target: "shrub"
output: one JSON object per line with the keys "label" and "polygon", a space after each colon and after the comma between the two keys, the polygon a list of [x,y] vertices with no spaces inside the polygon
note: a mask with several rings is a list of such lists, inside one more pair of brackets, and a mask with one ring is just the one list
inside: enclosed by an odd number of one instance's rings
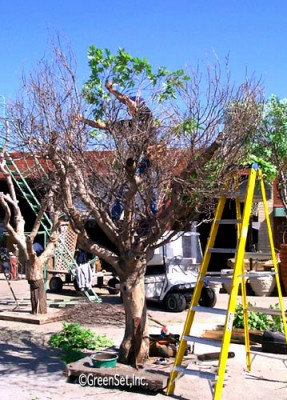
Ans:
{"label": "shrub", "polygon": [[97,335],[89,329],[81,327],[80,323],[69,323],[71,324],[64,323],[63,328],[61,331],[52,335],[48,342],[51,346],[51,347],[60,349],[64,351],[62,358],[66,362],[70,362],[75,361],[83,357],[83,350],[100,350],[112,345],[113,344],[112,340],[104,335]]}
{"label": "shrub", "polygon": [[[264,331],[268,329],[272,329],[283,333],[282,321],[280,316],[271,316],[264,313],[259,312],[249,311],[248,314],[248,328],[252,330],[258,329],[256,330]],[[233,325],[234,328],[244,328],[244,321],[243,308],[242,304],[238,304],[236,307]],[[279,309],[279,305],[277,304],[274,306],[270,306],[270,309]],[[248,302],[248,306],[252,306],[252,304]]]}

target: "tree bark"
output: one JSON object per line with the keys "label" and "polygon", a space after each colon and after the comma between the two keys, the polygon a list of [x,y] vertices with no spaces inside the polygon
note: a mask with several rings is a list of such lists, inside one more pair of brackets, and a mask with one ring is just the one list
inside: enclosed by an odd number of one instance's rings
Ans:
{"label": "tree bark", "polygon": [[43,266],[39,259],[35,257],[34,260],[33,265],[31,265],[31,261],[26,262],[26,277],[30,286],[31,305],[32,309],[32,314],[47,314],[47,304],[46,293],[44,285],[43,272]]}
{"label": "tree bark", "polygon": [[44,282],[43,278],[38,280],[28,280],[28,282],[30,286],[31,304],[32,308],[32,314],[46,314],[47,312],[46,292],[45,291]]}
{"label": "tree bark", "polygon": [[121,288],[125,312],[125,318],[126,320],[124,337],[120,347],[119,356],[119,362],[136,367],[142,367],[144,363],[147,360],[149,353],[148,325],[144,281],[144,275],[138,275],[134,274],[121,282]]}

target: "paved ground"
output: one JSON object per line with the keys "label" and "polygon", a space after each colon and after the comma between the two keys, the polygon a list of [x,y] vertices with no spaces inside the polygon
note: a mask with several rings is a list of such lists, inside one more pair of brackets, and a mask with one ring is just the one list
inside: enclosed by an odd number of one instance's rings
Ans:
{"label": "paved ground", "polygon": [[[63,373],[65,366],[59,359],[58,353],[47,347],[47,340],[53,332],[59,331],[62,327],[62,322],[56,322],[43,325],[35,325],[0,320],[0,373],[1,399],[42,400],[55,400],[87,398],[100,398],[105,395],[110,399],[143,399],[149,397],[156,400],[169,399],[163,393],[154,394],[129,392],[122,390],[97,387],[82,387],[78,384],[68,382]],[[287,400],[287,355],[273,355],[274,358],[257,356],[254,360],[251,373],[246,372],[244,346],[231,344],[230,350],[235,352],[235,358],[229,360],[226,386],[223,390],[222,399],[235,400],[261,400],[275,398],[279,400]],[[185,376],[177,382],[175,393],[169,397],[177,399],[212,399],[207,380],[194,377]],[[167,324],[171,333],[181,333],[187,312],[177,313],[168,313],[160,309],[150,308],[149,313],[154,319]],[[200,334],[203,330],[212,328],[218,324],[222,324],[222,317],[214,315],[208,319],[198,313],[196,321],[193,326],[193,333]],[[123,335],[123,326],[109,326],[107,320],[107,325],[91,327],[99,334],[105,334],[113,339],[115,344],[119,345]],[[0,273],[0,314],[3,309],[12,308],[12,296],[7,284]],[[29,299],[29,290],[25,280],[11,282],[13,288],[18,299]],[[267,307],[278,302],[277,297],[250,297],[248,301],[259,306]],[[75,293],[72,288],[59,295],[48,294],[48,300],[75,298]],[[117,304],[120,298],[102,293],[103,302]],[[217,307],[222,308],[226,307],[228,294],[219,294]],[[217,350],[197,344],[194,351],[198,354]],[[172,362],[164,366],[156,366],[159,372],[168,375]],[[26,314],[29,307],[25,306],[26,300],[20,300],[20,311]],[[152,321],[150,333],[159,333],[160,327]],[[283,301],[287,309],[287,296]]]}

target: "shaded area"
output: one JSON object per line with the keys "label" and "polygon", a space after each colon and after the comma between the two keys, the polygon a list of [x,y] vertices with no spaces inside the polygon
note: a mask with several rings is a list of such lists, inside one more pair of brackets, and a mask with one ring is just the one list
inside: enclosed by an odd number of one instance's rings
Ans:
{"label": "shaded area", "polygon": [[[36,334],[27,330],[13,330],[8,328],[2,327],[0,341],[0,375],[9,375],[13,374],[29,376],[35,375],[35,379],[47,377],[51,374],[53,374],[53,380],[57,375],[60,380],[65,366],[59,358],[59,352],[45,346],[44,336]],[[51,381],[51,387],[53,384]]]}

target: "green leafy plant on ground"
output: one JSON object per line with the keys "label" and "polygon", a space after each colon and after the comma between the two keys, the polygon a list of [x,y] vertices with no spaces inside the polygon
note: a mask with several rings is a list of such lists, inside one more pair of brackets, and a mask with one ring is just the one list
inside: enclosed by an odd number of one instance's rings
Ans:
{"label": "green leafy plant on ground", "polygon": [[69,323],[71,324],[64,323],[63,328],[61,331],[52,335],[48,342],[51,347],[56,348],[63,350],[62,360],[67,363],[75,361],[83,357],[84,350],[100,350],[112,345],[113,341],[109,338],[104,335],[96,335],[96,333],[91,330],[87,328],[83,328],[79,323]]}
{"label": "green leafy plant on ground", "polygon": [[[264,331],[268,329],[277,330],[275,331],[283,332],[283,328],[281,318],[280,316],[271,316],[264,313],[251,311],[248,314],[248,328],[251,330],[257,330]],[[243,308],[242,304],[238,304],[236,307],[233,325],[234,328],[244,328],[244,319]],[[270,309],[279,309],[279,303],[274,306],[270,305]],[[254,306],[250,303],[248,303],[248,306]]]}

